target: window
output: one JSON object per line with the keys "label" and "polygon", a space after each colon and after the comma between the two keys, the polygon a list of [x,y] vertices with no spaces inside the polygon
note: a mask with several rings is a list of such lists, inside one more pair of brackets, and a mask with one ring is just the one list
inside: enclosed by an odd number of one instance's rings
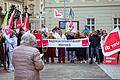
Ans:
{"label": "window", "polygon": [[87,25],[90,30],[94,31],[95,29],[95,19],[93,18],[87,18]]}
{"label": "window", "polygon": [[114,18],[114,28],[119,27],[120,27],[120,18]]}

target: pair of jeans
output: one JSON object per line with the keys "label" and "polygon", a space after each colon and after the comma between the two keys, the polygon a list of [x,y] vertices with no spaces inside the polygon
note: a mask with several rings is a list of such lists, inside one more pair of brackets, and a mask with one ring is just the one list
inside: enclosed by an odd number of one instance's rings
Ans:
{"label": "pair of jeans", "polygon": [[14,65],[13,67],[12,60],[13,52],[8,52],[9,61],[8,59],[9,63],[8,70],[14,70]]}
{"label": "pair of jeans", "polygon": [[96,60],[99,64],[100,63],[100,59],[99,52],[99,48],[97,47],[91,47],[91,57],[90,55],[91,59],[90,63],[94,62],[93,61],[93,59],[94,55],[93,54],[95,50],[95,54]]}
{"label": "pair of jeans", "polygon": [[70,62],[71,60],[75,60],[75,51],[69,51],[69,58]]}

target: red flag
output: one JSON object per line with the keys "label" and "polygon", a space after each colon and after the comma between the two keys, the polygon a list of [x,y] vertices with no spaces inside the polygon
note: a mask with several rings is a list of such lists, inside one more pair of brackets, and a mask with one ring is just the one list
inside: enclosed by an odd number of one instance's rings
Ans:
{"label": "red flag", "polygon": [[120,51],[120,37],[119,28],[118,27],[116,28],[112,31],[106,36],[104,42],[102,39],[101,44],[101,45],[104,56],[109,56],[116,53],[116,52]]}
{"label": "red flag", "polygon": [[23,29],[27,32],[29,29],[28,17],[28,13],[26,13],[26,17],[24,21],[24,28]]}
{"label": "red flag", "polygon": [[13,25],[14,19],[15,10],[14,10],[11,15],[9,20],[8,21],[8,22],[4,28],[5,33],[8,37],[10,34],[10,29],[11,29]]}
{"label": "red flag", "polygon": [[20,15],[19,20],[18,18],[16,29],[23,28],[22,17],[22,15]]}
{"label": "red flag", "polygon": [[9,20],[9,28],[11,29],[13,25],[14,20],[13,22],[14,19],[15,9],[12,13],[12,14]]}
{"label": "red flag", "polygon": [[72,19],[70,19],[70,23],[68,28],[70,31],[71,33],[73,31],[74,27]]}
{"label": "red flag", "polygon": [[56,9],[54,9],[54,17],[58,18],[62,18],[62,13],[61,13]]}

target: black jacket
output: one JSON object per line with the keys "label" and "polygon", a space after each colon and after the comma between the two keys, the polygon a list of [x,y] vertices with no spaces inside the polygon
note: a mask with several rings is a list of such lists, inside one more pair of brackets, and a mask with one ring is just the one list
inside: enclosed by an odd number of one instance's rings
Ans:
{"label": "black jacket", "polygon": [[[66,36],[68,40],[75,39],[75,37],[70,35],[68,35]],[[68,51],[75,51],[75,48],[71,47],[72,48],[67,48]]]}
{"label": "black jacket", "polygon": [[100,40],[101,40],[99,36],[97,35],[93,35],[92,37],[91,35],[89,39],[90,45],[92,48],[99,47],[100,45]]}

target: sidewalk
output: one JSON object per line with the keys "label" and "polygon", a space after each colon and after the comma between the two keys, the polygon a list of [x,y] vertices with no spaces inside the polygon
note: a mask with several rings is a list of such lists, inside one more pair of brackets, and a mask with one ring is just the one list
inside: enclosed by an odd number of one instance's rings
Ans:
{"label": "sidewalk", "polygon": [[[81,63],[79,61],[75,61],[75,63],[68,63],[70,62],[62,63],[53,63],[45,64],[45,67],[40,73],[41,80],[75,80],[86,79],[90,80],[89,79],[93,80],[94,79],[98,79],[102,80],[111,79],[111,77],[110,77],[97,65],[95,63],[90,65],[91,64]],[[1,70],[0,73],[0,80],[13,80],[14,74],[14,72],[10,73],[8,73],[5,71]]]}
{"label": "sidewalk", "polygon": [[13,79],[14,75],[14,72],[10,73],[6,72],[8,71],[2,70],[4,69],[0,67],[0,80],[15,80]]}
{"label": "sidewalk", "polygon": [[98,65],[101,69],[113,79],[120,79],[120,65],[109,65],[101,64],[99,65]]}
{"label": "sidewalk", "polygon": [[112,79],[105,73],[104,74],[104,70],[103,72],[102,69],[94,63],[95,64],[91,64],[93,65],[82,63],[82,64],[79,62],[75,62],[77,63],[72,64],[68,62],[64,64],[60,63],[62,64],[46,64],[45,68],[44,69],[41,73],[41,76],[42,80],[74,80],[89,79],[87,80],[92,79],[90,80],[97,79],[103,80],[110,79],[108,80]]}

